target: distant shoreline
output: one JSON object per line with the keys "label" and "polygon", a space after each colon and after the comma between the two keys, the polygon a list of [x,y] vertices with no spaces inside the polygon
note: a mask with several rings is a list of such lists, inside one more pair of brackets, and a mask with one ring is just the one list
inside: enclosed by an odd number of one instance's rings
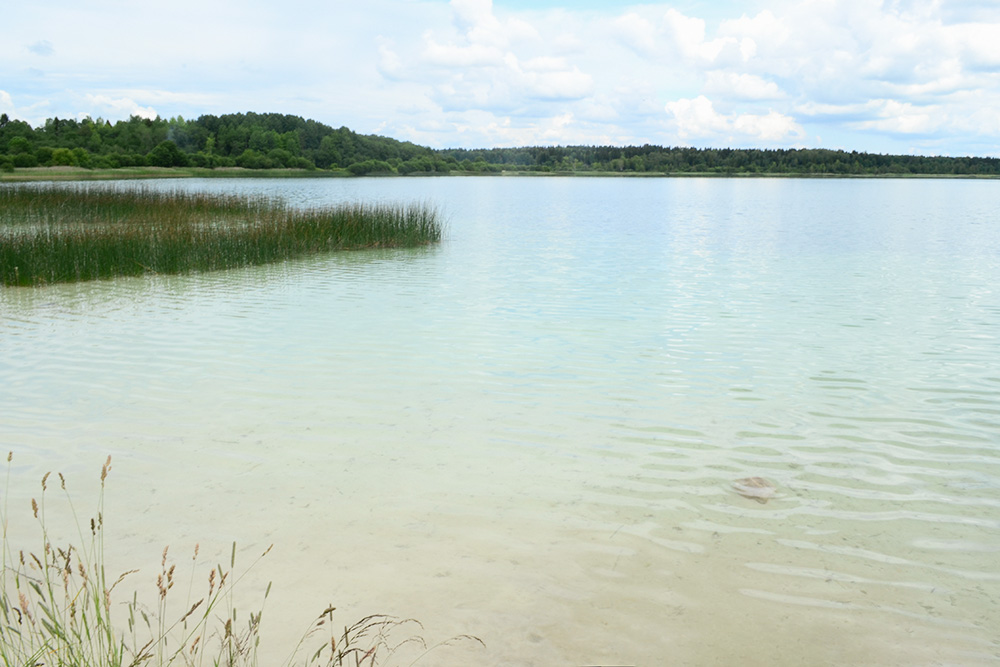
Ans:
{"label": "distant shoreline", "polygon": [[530,178],[596,178],[693,178],[776,179],[898,179],[997,180],[1000,176],[976,174],[865,174],[801,173],[695,172],[689,171],[659,172],[573,171],[543,172],[515,170],[486,173],[453,172],[449,173],[375,174],[358,177],[346,170],[314,170],[287,168],[275,169],[250,169],[238,167],[207,168],[191,167],[134,167],[91,169],[76,167],[57,166],[21,168],[0,174],[0,183],[15,182],[130,180],[157,179],[218,178],[244,178],[249,179],[272,178],[308,179],[323,178],[436,178],[440,177],[481,178],[523,177]]}
{"label": "distant shoreline", "polygon": [[285,177],[291,175],[316,177],[414,175],[507,175],[511,172],[576,176],[739,177],[817,177],[1000,176],[1000,157],[896,155],[816,148],[703,148],[652,145],[630,146],[535,146],[480,148],[432,148],[377,135],[365,135],[288,114],[252,113],[203,115],[194,120],[132,117],[125,121],[50,119],[38,128],[0,113],[0,180],[31,180],[240,176],[249,170],[260,176]]}

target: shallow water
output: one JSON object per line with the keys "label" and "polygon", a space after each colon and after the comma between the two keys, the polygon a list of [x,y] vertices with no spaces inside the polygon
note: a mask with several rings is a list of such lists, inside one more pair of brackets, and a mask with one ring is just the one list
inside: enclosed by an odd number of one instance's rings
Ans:
{"label": "shallow water", "polygon": [[[468,632],[485,640],[486,650],[466,643],[434,653],[428,664],[950,664],[988,664],[1000,660],[1000,337],[999,184],[991,180],[453,179],[215,180],[152,183],[149,187],[260,191],[306,205],[362,200],[427,201],[440,207],[449,222],[444,243],[430,248],[333,254],[239,271],[0,290],[0,444],[13,450],[11,507],[34,494],[45,470],[62,470],[87,505],[106,454],[114,455],[106,511],[111,558],[124,569],[142,565],[152,588],[164,544],[182,559],[200,542],[203,565],[227,555],[234,539],[246,564],[273,542],[276,547],[245,581],[254,605],[268,580],[275,582],[265,609],[264,665],[283,657],[315,615],[333,601],[343,624],[377,611],[420,619],[428,641]],[[732,481],[754,475],[776,484],[775,497],[765,504],[738,495]]]}

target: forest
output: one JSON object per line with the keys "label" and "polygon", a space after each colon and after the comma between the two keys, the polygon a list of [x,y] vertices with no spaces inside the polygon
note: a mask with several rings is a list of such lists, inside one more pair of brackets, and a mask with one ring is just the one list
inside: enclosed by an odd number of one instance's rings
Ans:
{"label": "forest", "polygon": [[752,149],[643,146],[547,146],[471,149],[434,149],[381,136],[361,134],[292,115],[272,113],[237,113],[221,115],[202,115],[195,120],[133,117],[115,122],[87,117],[80,120],[52,118],[39,127],[0,114],[0,173],[24,168],[66,166],[88,169],[111,169],[127,167],[174,167],[319,170],[354,175],[412,175],[515,172],[661,174],[894,176],[899,175],[1000,176],[1000,158],[889,155],[822,149]]}

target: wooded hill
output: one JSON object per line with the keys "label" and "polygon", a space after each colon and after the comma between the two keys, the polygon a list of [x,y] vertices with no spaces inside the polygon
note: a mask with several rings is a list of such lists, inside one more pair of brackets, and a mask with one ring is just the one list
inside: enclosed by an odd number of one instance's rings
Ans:
{"label": "wooded hill", "polygon": [[490,173],[513,171],[570,173],[605,172],[638,173],[902,175],[1000,176],[1000,159],[980,157],[934,157],[876,154],[816,149],[706,149],[653,146],[572,146],[437,150],[376,135],[360,135],[345,127],[336,129],[316,121],[283,114],[238,113],[219,116],[203,115],[195,120],[132,117],[126,121],[50,119],[38,128],[0,114],[0,172],[29,167],[66,165],[87,168],[112,168],[141,166],[268,169],[343,170],[356,175],[375,174]]}

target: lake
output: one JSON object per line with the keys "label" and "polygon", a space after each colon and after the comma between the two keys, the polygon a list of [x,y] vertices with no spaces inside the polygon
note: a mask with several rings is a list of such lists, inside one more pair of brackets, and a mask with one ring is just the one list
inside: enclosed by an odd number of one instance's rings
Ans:
{"label": "lake", "polygon": [[[332,602],[342,626],[373,612],[418,619],[429,643],[467,632],[484,640],[486,649],[465,641],[435,652],[424,664],[550,665],[765,664],[989,664],[1000,658],[1000,182],[965,180],[495,178],[156,181],[147,187],[272,194],[302,206],[360,201],[431,202],[447,220],[444,242],[433,247],[329,254],[268,266],[221,272],[0,290],[0,446],[14,451],[9,494],[11,523],[29,523],[29,500],[46,470],[63,471],[81,516],[93,509],[101,465],[112,454],[105,512],[109,560],[122,571],[139,566],[131,585],[154,589],[162,548],[168,543],[183,572],[197,542],[204,572],[237,545],[237,565],[248,565],[273,542],[274,548],[240,583],[252,610],[273,580],[263,619],[262,665],[283,659],[315,616]],[[736,493],[734,480],[761,476],[776,487],[766,504]]]}

